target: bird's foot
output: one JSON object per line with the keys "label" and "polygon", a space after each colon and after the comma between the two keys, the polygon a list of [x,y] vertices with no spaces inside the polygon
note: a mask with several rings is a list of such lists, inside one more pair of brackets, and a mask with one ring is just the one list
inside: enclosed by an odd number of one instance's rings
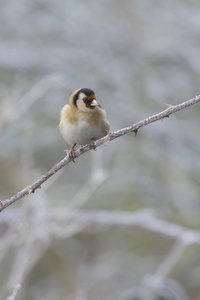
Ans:
{"label": "bird's foot", "polygon": [[74,149],[76,145],[76,143],[75,143],[70,150],[69,152],[68,150],[68,158],[71,159],[75,164],[75,159],[74,161],[75,157],[75,149]]}
{"label": "bird's foot", "polygon": [[95,140],[93,139],[92,138],[89,144],[89,148],[95,150],[96,150]]}

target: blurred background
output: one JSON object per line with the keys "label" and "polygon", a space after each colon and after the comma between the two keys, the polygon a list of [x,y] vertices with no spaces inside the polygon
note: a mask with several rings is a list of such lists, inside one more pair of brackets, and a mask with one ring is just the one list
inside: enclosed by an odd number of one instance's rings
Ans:
{"label": "blurred background", "polygon": [[[136,136],[129,134],[113,141],[106,146],[99,147],[96,152],[90,151],[76,159],[76,163],[70,163],[46,182],[41,189],[5,209],[0,215],[0,298],[5,299],[10,295],[12,299],[31,300],[42,299],[46,300],[63,299],[88,300],[117,299],[129,300],[138,299],[154,300],[200,299],[200,241],[196,239],[185,242],[180,238],[190,230],[200,233],[200,152],[199,123],[200,105],[196,104],[163,120],[142,128]],[[58,128],[60,110],[66,104],[71,93],[78,88],[86,87],[95,90],[98,101],[106,111],[112,131],[131,125],[140,120],[166,109],[166,104],[175,105],[200,94],[200,2],[196,0],[186,1],[129,0],[125,1],[113,0],[102,1],[38,0],[7,0],[0,3],[0,200],[8,198],[35,181],[65,156],[64,150],[69,148],[61,138]],[[142,217],[143,224],[130,224],[138,215]],[[162,234],[156,220],[161,220],[165,224]],[[123,216],[127,224],[121,225]],[[176,235],[176,224],[180,230]]]}

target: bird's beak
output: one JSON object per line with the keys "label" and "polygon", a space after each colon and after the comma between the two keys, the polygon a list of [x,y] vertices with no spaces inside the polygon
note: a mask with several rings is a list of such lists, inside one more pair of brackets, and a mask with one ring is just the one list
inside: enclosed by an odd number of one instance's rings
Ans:
{"label": "bird's beak", "polygon": [[90,106],[95,107],[96,106],[100,106],[96,100],[95,99],[91,101],[93,102],[90,103]]}

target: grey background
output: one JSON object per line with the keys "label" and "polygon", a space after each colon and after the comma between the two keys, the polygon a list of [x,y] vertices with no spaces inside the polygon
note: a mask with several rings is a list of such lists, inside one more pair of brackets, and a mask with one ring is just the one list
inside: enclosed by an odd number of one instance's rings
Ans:
{"label": "grey background", "polygon": [[[199,82],[200,70],[200,1],[158,1],[154,0],[104,1],[44,1],[12,0],[0,2],[0,199],[4,200],[33,182],[65,156],[64,149],[69,149],[59,134],[58,126],[60,109],[66,104],[71,93],[78,88],[86,87],[94,90],[101,105],[106,109],[112,131],[128,126],[142,119],[165,109],[167,104],[175,105],[200,94]],[[103,226],[89,226],[59,221],[59,214],[68,209],[118,211],[136,212],[144,209],[145,213],[154,213],[156,217],[191,229],[200,230],[200,154],[199,121],[200,106],[198,104],[173,115],[168,118],[139,130],[137,138],[132,134],[122,137],[95,152],[91,151],[70,164],[42,186],[42,190],[19,201],[2,212],[0,218],[1,249],[0,262],[0,295],[3,300],[12,293],[13,287],[17,282],[22,285],[17,299],[142,299],[148,299],[144,295],[137,298],[137,288],[143,284],[147,274],[154,274],[161,262],[165,260],[173,244],[173,240],[151,232],[134,228],[126,228]],[[199,245],[192,245],[187,247],[166,275],[166,294],[161,298],[157,295],[152,299],[200,299]],[[55,212],[55,219],[48,221],[50,212]]]}

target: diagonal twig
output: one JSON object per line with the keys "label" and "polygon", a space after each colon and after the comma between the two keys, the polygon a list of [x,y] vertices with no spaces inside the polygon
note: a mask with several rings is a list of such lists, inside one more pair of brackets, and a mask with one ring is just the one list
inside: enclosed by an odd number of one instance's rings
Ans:
{"label": "diagonal twig", "polygon": [[[133,132],[137,133],[140,128],[156,121],[161,120],[166,117],[176,112],[199,102],[200,102],[200,94],[192,99],[186,101],[174,106],[168,105],[167,109],[163,111],[138,122],[128,127],[121,129],[109,134],[101,139],[95,141],[95,146],[98,147],[103,144],[106,144],[115,139],[123,135]],[[25,196],[35,192],[36,189],[41,188],[41,185],[62,168],[67,164],[72,161],[67,152],[67,154],[64,159],[63,159],[47,172],[32,184],[28,186],[13,196],[3,201],[0,201],[0,212],[7,207],[21,198]],[[79,157],[79,156],[88,151],[92,149],[91,148],[88,143],[87,145],[83,146],[79,148],[75,151],[75,158]]]}

